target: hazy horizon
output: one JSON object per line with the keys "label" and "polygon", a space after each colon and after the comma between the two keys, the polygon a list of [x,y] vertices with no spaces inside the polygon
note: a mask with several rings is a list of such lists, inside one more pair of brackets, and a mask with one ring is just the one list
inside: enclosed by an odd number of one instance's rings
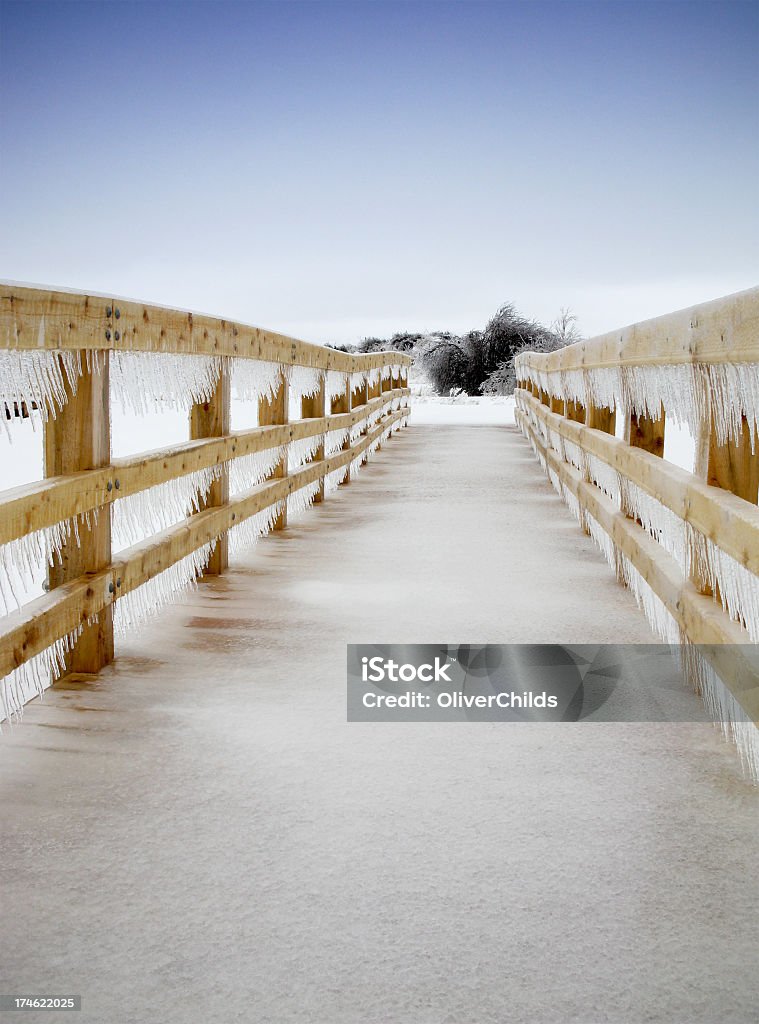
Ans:
{"label": "hazy horizon", "polygon": [[0,275],[5,279],[107,293],[234,318],[316,341],[351,342],[401,331],[478,328],[506,301],[546,324],[568,305],[587,336],[755,285],[759,279],[757,238],[759,6],[753,3],[235,3],[6,3],[0,9],[0,77],[6,145],[1,167],[7,201],[0,252]]}

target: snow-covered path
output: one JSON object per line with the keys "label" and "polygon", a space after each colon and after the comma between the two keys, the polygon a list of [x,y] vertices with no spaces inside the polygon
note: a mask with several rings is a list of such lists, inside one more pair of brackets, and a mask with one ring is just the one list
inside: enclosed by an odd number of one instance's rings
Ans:
{"label": "snow-covered path", "polygon": [[345,720],[345,646],[347,642],[651,642],[646,621],[548,485],[522,437],[510,426],[413,426],[393,439],[356,481],[152,622],[95,681],[65,681],[28,706],[22,724],[0,737],[0,822],[3,850],[0,991],[82,993],[81,1023],[423,1024],[748,1022],[759,1000],[756,969],[759,791],[740,780],[737,757],[697,708],[688,724],[348,724]]}

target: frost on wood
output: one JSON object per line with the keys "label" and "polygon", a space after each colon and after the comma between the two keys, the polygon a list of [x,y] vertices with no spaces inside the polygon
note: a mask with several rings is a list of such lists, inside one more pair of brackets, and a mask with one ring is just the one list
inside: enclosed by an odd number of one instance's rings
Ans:
{"label": "frost on wood", "polygon": [[585,452],[585,458],[589,479],[599,487],[613,502],[618,509],[621,505],[621,483],[619,473],[611,466],[601,459],[591,453]]}
{"label": "frost on wood", "polygon": [[347,427],[343,429],[329,431],[325,436],[325,455],[329,456],[341,450],[344,443],[349,437],[349,431]]}
{"label": "frost on wood", "polygon": [[622,491],[622,506],[627,514],[640,522],[646,531],[668,552],[675,558],[684,574],[688,575],[689,559],[686,526],[684,521],[668,508],[623,475],[620,479]]}
{"label": "frost on wood", "polygon": [[759,578],[703,535],[688,524],[687,529],[687,540],[696,576],[707,583],[714,594],[718,593],[724,610],[746,629],[752,642],[759,643]]}
{"label": "frost on wood", "polygon": [[528,366],[526,357],[519,357],[517,361],[520,379],[528,379],[540,389],[558,398],[613,409],[620,408],[655,419],[660,418],[663,410],[672,421],[686,427],[695,438],[702,425],[713,419],[719,444],[740,440],[745,418],[754,451],[759,435],[759,363],[710,363],[655,365],[626,365],[615,367],[545,371]]}
{"label": "frost on wood", "polygon": [[296,470],[308,462],[312,460],[323,439],[323,435],[316,435],[314,436],[301,439],[291,442],[288,449],[288,467],[291,472]]}
{"label": "frost on wood", "polygon": [[182,409],[209,401],[213,397],[218,383],[221,366],[221,357],[209,355],[113,351],[110,360],[110,380],[112,393],[119,401],[124,411],[130,410],[139,415],[145,415],[154,411],[156,406]]}
{"label": "frost on wood", "polygon": [[285,501],[281,500],[258,512],[231,528],[228,532],[228,538],[230,554],[238,554],[253,546],[259,538],[268,534],[279,516],[285,507]]}
{"label": "frost on wood", "polygon": [[73,538],[76,543],[80,543],[80,529],[90,530],[91,524],[97,522],[97,508],[0,545],[0,602],[6,614],[14,605],[20,607],[39,584],[40,576],[47,566],[53,566],[56,561],[61,562],[61,550]]}
{"label": "frost on wood", "polygon": [[25,704],[36,696],[40,696],[64,671],[66,655],[72,650],[76,641],[84,629],[81,623],[75,630],[59,639],[0,680],[0,709],[3,719],[10,721],[21,716]]}
{"label": "frost on wood", "polygon": [[136,543],[153,534],[161,531],[201,509],[202,503],[214,481],[220,477],[223,468],[218,465],[195,471],[112,502],[112,544],[115,551]]}
{"label": "frost on wood", "polygon": [[328,370],[325,376],[325,398],[327,403],[336,398],[345,394],[348,384],[348,374],[336,371]]}
{"label": "frost on wood", "polygon": [[262,398],[271,400],[277,392],[283,379],[288,377],[288,368],[278,363],[262,360],[235,358],[232,363],[231,380],[231,390],[233,398],[246,402],[254,402]]}
{"label": "frost on wood", "polygon": [[297,401],[304,397],[310,397],[314,395],[319,391],[322,375],[322,371],[315,368],[293,365],[290,369],[290,384],[293,394],[293,398]]}
{"label": "frost on wood", "polygon": [[320,490],[320,481],[317,480],[291,493],[288,499],[288,518],[296,518],[301,516],[312,506],[315,499]]}
{"label": "frost on wood", "polygon": [[324,479],[325,485],[325,493],[329,494],[334,492],[345,479],[349,471],[348,464],[327,474]]}
{"label": "frost on wood", "polygon": [[[51,414],[54,418],[67,400],[67,385],[75,394],[82,367],[80,352],[48,350],[0,350],[0,417],[12,441],[13,435],[9,425],[16,416],[46,421]],[[44,317],[41,326],[44,341]]]}
{"label": "frost on wood", "polygon": [[286,456],[287,446],[284,445],[249,454],[230,460],[229,464],[229,485],[230,495],[236,495],[253,487],[267,479],[274,470]]}
{"label": "frost on wood", "polygon": [[720,724],[724,737],[735,742],[744,773],[755,782],[759,782],[759,730],[697,646],[685,641],[679,651],[680,660],[684,675],[688,678],[696,691],[702,698],[714,721]]}
{"label": "frost on wood", "polygon": [[126,594],[116,602],[113,611],[114,633],[124,636],[177,597],[181,592],[194,585],[206,566],[216,544],[215,540],[203,545],[138,587]]}

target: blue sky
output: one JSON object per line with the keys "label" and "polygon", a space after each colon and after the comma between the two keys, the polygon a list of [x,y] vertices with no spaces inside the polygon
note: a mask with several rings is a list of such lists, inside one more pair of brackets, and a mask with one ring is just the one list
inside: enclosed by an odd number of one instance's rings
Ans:
{"label": "blue sky", "polygon": [[386,3],[4,3],[0,7],[3,220],[0,277],[124,295],[243,319],[317,341],[346,341],[402,329],[466,328],[481,325],[506,300],[544,321],[570,305],[588,335],[758,282],[759,4],[742,2]]}

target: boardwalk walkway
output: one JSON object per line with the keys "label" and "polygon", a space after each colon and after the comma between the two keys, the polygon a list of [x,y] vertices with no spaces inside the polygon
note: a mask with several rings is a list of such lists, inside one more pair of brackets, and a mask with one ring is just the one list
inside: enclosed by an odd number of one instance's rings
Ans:
{"label": "boardwalk walkway", "polygon": [[3,937],[1,990],[82,993],[82,1022],[249,1022],[270,1024],[455,1024],[750,1021],[759,997],[755,970],[758,791],[740,779],[737,757],[696,708],[691,723],[543,725],[358,725],[345,723],[345,642],[652,642],[645,619],[556,497],[515,428],[410,427],[351,484],[130,638],[117,661],[93,681],[67,681],[27,708],[23,723],[0,741]]}

